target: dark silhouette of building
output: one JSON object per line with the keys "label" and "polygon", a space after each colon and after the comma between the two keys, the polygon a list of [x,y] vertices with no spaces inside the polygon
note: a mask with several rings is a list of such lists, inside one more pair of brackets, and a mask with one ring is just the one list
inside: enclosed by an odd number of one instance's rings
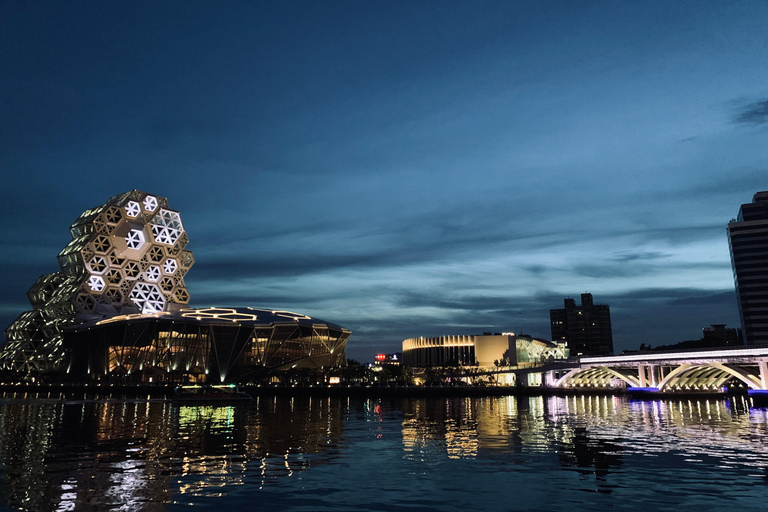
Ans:
{"label": "dark silhouette of building", "polygon": [[571,355],[592,355],[613,354],[613,348],[612,331],[609,306],[593,304],[593,299],[590,293],[581,294],[581,306],[576,306],[574,299],[568,298],[564,300],[564,309],[550,309],[551,330],[553,342],[566,341]]}
{"label": "dark silhouette of building", "polygon": [[711,327],[702,328],[702,341],[713,343],[713,346],[738,346],[743,344],[743,334],[741,329],[735,328],[726,328],[726,324],[711,324]]}
{"label": "dark silhouette of building", "polygon": [[768,191],[762,191],[755,194],[751,203],[741,205],[737,218],[730,221],[727,227],[729,245],[739,309],[745,344],[768,344]]}
{"label": "dark silhouette of building", "polygon": [[697,340],[688,340],[673,344],[653,347],[644,343],[640,344],[640,351],[661,351],[682,350],[705,349],[719,347],[743,346],[743,342],[742,329],[736,328],[726,328],[726,324],[713,324],[709,327],[702,328],[702,338]]}

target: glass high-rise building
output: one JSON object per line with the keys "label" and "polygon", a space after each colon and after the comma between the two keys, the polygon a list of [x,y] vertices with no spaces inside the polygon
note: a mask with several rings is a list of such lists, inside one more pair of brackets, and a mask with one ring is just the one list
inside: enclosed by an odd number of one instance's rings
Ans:
{"label": "glass high-rise building", "polygon": [[768,191],[763,191],[755,194],[751,203],[741,205],[737,218],[730,221],[727,228],[729,241],[729,245],[742,328],[746,344],[768,344]]}

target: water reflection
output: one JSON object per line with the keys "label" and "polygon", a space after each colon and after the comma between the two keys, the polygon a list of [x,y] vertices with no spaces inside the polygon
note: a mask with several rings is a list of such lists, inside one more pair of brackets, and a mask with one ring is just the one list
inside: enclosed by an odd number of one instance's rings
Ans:
{"label": "water reflection", "polygon": [[562,468],[592,479],[598,492],[610,493],[613,487],[608,480],[608,475],[621,469],[627,457],[665,457],[664,464],[680,464],[705,461],[719,467],[739,466],[754,469],[752,476],[763,476],[768,466],[768,409],[749,409],[749,403],[739,397],[733,400],[631,401],[613,396],[581,396],[577,397],[489,398],[405,401],[402,405],[404,414],[402,425],[404,451],[408,459],[426,462],[442,455],[452,459],[465,458],[503,459],[508,466],[518,460],[508,454],[537,452],[556,454]]}
{"label": "water reflection", "polygon": [[337,400],[311,398],[284,400],[272,398],[258,400],[255,406],[178,406],[165,402],[79,401],[6,401],[0,405],[0,461],[3,467],[0,491],[6,504],[28,510],[162,510],[172,499],[193,502],[195,497],[220,496],[225,487],[242,484],[249,464],[258,468],[257,474],[263,484],[308,468],[312,455],[333,446],[342,434],[345,404]]}
{"label": "water reflection", "polygon": [[4,502],[23,510],[165,510],[168,505],[197,505],[216,497],[242,505],[262,494],[271,496],[303,474],[316,474],[317,496],[323,486],[335,487],[342,475],[353,480],[362,469],[387,480],[376,484],[393,488],[408,487],[408,475],[444,479],[460,487],[467,471],[539,476],[542,481],[558,480],[562,486],[608,495],[660,481],[660,476],[673,474],[676,481],[663,484],[669,492],[706,494],[715,492],[701,478],[715,470],[726,486],[747,485],[748,478],[764,483],[768,462],[768,409],[751,409],[745,400],[628,401],[619,397],[568,397],[351,400],[335,398],[257,398],[253,404],[223,407],[174,405],[164,401],[82,401],[6,399],[0,402],[0,493]]}

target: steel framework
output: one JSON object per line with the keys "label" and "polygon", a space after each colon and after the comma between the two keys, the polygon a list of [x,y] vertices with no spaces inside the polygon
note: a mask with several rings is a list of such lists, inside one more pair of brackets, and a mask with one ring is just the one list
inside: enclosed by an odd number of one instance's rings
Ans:
{"label": "steel framework", "polygon": [[195,261],[192,253],[185,250],[188,240],[179,212],[169,209],[166,198],[134,190],[113,197],[101,205],[83,212],[69,228],[73,240],[58,254],[59,272],[43,275],[34,283],[27,294],[33,310],[22,313],[6,330],[6,343],[0,353],[0,368],[23,373],[45,372],[60,369],[64,363],[65,355],[62,333],[66,326],[86,321],[111,317],[120,314],[144,313],[168,311],[173,304],[188,304],[189,296],[183,278]]}

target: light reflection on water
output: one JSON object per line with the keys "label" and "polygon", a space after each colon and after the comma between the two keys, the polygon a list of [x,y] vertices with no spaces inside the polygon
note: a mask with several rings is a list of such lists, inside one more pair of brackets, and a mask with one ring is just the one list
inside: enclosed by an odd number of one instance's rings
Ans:
{"label": "light reflection on water", "polygon": [[628,401],[622,397],[518,398],[510,397],[423,399],[257,398],[253,404],[225,407],[176,405],[161,401],[67,401],[4,398],[0,403],[0,498],[11,508],[30,510],[115,510],[130,511],[179,510],[192,506],[213,510],[235,507],[251,510],[465,510],[578,511],[605,508],[616,510],[673,510],[697,508],[704,510],[763,510],[768,493],[768,409],[751,408],[740,400]]}

